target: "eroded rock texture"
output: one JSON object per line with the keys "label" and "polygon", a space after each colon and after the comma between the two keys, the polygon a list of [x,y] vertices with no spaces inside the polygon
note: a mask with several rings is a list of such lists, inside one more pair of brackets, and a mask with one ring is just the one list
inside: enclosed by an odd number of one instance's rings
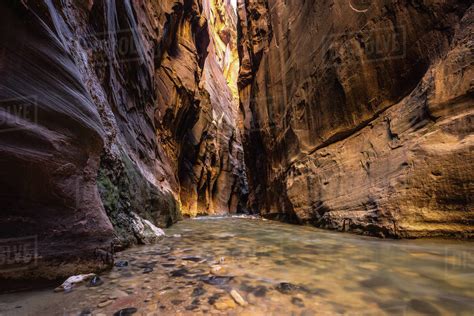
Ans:
{"label": "eroded rock texture", "polygon": [[[183,214],[189,215],[206,214],[219,214],[234,213],[244,210],[246,205],[247,186],[242,145],[240,131],[237,126],[239,117],[237,84],[239,64],[237,49],[237,37],[236,30],[237,16],[231,5],[229,0],[203,0],[203,16],[208,22],[207,26],[209,36],[208,55],[203,66],[202,78],[199,84],[201,91],[195,123],[190,131],[185,137],[179,171],[182,190],[181,194]],[[182,72],[176,72],[177,77],[182,79]],[[168,82],[162,86],[170,86]]]}
{"label": "eroded rock texture", "polygon": [[[184,213],[236,212],[242,206],[241,195],[246,185],[240,137],[235,128],[235,119],[238,106],[226,81],[229,65],[238,61],[235,52],[235,35],[223,36],[226,50],[234,49],[234,59],[219,62],[218,57],[232,55],[210,47],[216,41],[208,34],[209,4],[197,0],[135,1],[61,1],[45,0],[41,1],[5,1],[1,3],[0,89],[1,101],[0,178],[1,194],[0,238],[35,236],[38,241],[38,260],[30,261],[32,270],[2,270],[2,276],[25,276],[45,278],[62,277],[81,272],[90,272],[110,265],[113,248],[118,249],[137,243],[148,243],[156,240],[160,227],[171,225]],[[217,93],[222,80],[226,87]],[[28,266],[19,262],[21,268]]]}
{"label": "eroded rock texture", "polygon": [[266,216],[340,230],[395,237],[444,236],[470,237],[474,234],[473,137],[473,8],[464,1],[370,1],[304,1],[244,0],[239,4],[240,44],[239,51],[242,65],[239,79],[241,102],[246,132],[245,143],[247,167],[250,173],[249,181],[251,188],[250,205]]}

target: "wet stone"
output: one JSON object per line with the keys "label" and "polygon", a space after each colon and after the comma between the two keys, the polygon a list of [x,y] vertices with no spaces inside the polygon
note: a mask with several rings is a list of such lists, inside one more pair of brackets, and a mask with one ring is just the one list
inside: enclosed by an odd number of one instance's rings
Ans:
{"label": "wet stone", "polygon": [[166,268],[174,267],[177,265],[173,263],[162,263],[161,265]]}
{"label": "wet stone", "polygon": [[91,309],[87,309],[89,308],[82,310],[79,315],[80,316],[91,316],[92,314],[92,313]]}
{"label": "wet stone", "polygon": [[102,308],[107,306],[113,303],[113,300],[106,300],[108,301],[104,301],[98,304],[97,307]]}
{"label": "wet stone", "polygon": [[203,258],[196,256],[186,256],[182,258],[182,260],[196,262],[200,262],[204,260]]}
{"label": "wet stone", "polygon": [[257,297],[265,297],[267,292],[267,288],[264,286],[257,286],[253,292],[253,294]]}
{"label": "wet stone", "polygon": [[214,276],[205,276],[201,278],[202,281],[208,284],[216,286],[220,286],[228,284],[233,278],[233,277]]}
{"label": "wet stone", "polygon": [[137,312],[137,308],[132,307],[128,307],[120,310],[114,313],[113,316],[127,316],[135,314]]}
{"label": "wet stone", "polygon": [[242,306],[245,306],[249,304],[243,299],[239,292],[234,289],[232,289],[229,294],[230,294],[232,298],[233,298],[235,302]]}
{"label": "wet stone", "polygon": [[211,305],[213,305],[219,298],[223,296],[223,294],[219,293],[215,293],[208,298],[208,303]]}
{"label": "wet stone", "polygon": [[232,298],[228,297],[221,297],[213,304],[216,309],[221,311],[234,308],[237,306],[235,302]]}
{"label": "wet stone", "polygon": [[299,287],[293,284],[286,282],[282,282],[278,284],[276,288],[280,293],[285,294],[290,294],[295,292],[300,289],[299,288]]}
{"label": "wet stone", "polygon": [[184,308],[189,311],[195,310],[199,308],[199,306],[195,305],[189,305]]}
{"label": "wet stone", "polygon": [[104,283],[102,279],[98,276],[94,276],[89,282],[88,286],[91,287],[96,287],[102,285]]}
{"label": "wet stone", "polygon": [[202,287],[197,287],[193,290],[192,295],[193,297],[200,296],[204,295],[207,291]]}
{"label": "wet stone", "polygon": [[122,260],[115,262],[114,266],[117,267],[127,267],[128,265],[128,261],[125,261]]}
{"label": "wet stone", "polygon": [[170,273],[171,277],[183,277],[187,275],[188,273],[189,275],[189,270],[185,268],[182,268],[175,270]]}
{"label": "wet stone", "polygon": [[291,302],[294,305],[302,308],[305,307],[304,303],[302,299],[297,297],[292,297]]}

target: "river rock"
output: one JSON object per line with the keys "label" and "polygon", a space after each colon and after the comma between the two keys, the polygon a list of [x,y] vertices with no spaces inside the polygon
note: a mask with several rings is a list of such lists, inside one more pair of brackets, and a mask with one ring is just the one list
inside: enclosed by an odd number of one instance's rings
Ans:
{"label": "river rock", "polygon": [[276,288],[280,293],[285,294],[291,294],[299,290],[300,288],[299,286],[286,282],[280,282],[276,287]]}
{"label": "river rock", "polygon": [[113,316],[129,316],[135,314],[138,310],[138,309],[133,307],[129,307],[120,310],[114,313]]}
{"label": "river rock", "polygon": [[222,276],[226,275],[228,271],[227,270],[226,268],[219,265],[215,265],[211,267],[210,272],[212,274],[218,276]]}
{"label": "river rock", "polygon": [[235,302],[242,306],[245,306],[249,304],[242,298],[242,297],[238,291],[234,289],[233,288],[230,292],[231,297],[235,300]]}
{"label": "river rock", "polygon": [[80,284],[88,280],[96,277],[96,275],[94,274],[84,274],[80,275],[77,275],[69,277],[66,281],[54,290],[55,292],[66,291],[70,291],[74,285]]}
{"label": "river rock", "polygon": [[115,262],[114,265],[116,267],[127,267],[128,265],[128,261],[122,260]]}
{"label": "river rock", "polygon": [[107,301],[100,302],[97,306],[97,307],[102,308],[107,306],[113,303],[115,301],[111,300],[107,300]]}
{"label": "river rock", "polygon": [[213,305],[217,310],[222,311],[235,308],[237,306],[233,299],[227,296],[226,296],[218,299]]}
{"label": "river rock", "polygon": [[212,285],[217,286],[221,286],[229,283],[234,277],[230,276],[203,276],[205,277],[201,277],[201,280],[206,283]]}
{"label": "river rock", "polygon": [[96,287],[102,285],[104,282],[100,277],[96,275],[97,276],[93,276],[90,280],[88,284],[89,287]]}

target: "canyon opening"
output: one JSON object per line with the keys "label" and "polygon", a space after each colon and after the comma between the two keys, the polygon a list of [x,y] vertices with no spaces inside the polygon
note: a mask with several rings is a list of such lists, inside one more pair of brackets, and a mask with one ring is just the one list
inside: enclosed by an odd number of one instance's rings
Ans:
{"label": "canyon opening", "polygon": [[3,0],[0,9],[0,315],[471,315],[474,308],[474,201],[474,84],[474,7],[468,1],[377,0]]}

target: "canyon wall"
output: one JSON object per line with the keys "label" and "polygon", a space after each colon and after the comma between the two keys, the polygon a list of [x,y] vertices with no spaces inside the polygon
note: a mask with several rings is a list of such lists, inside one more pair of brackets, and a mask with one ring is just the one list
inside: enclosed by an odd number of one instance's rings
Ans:
{"label": "canyon wall", "polygon": [[52,0],[26,1],[4,1],[0,6],[0,123],[0,202],[1,206],[0,231],[2,258],[1,277],[54,278],[106,268],[112,263],[113,251],[133,244],[155,242],[161,233],[159,227],[169,226],[185,214],[238,212],[245,204],[246,184],[240,136],[235,129],[236,103],[228,85],[221,89],[226,93],[225,102],[221,102],[218,87],[227,75],[224,71],[230,61],[218,62],[218,53],[208,52],[213,42],[208,27],[209,9],[197,0],[135,1]]}
{"label": "canyon wall", "polygon": [[439,236],[473,237],[474,231],[473,103],[473,34],[474,8],[464,1],[445,1],[327,0],[319,1],[239,0],[239,51],[241,62],[239,81],[241,108],[245,131],[244,144],[250,189],[249,206],[267,217],[343,231],[350,231],[379,236],[404,237]]}

